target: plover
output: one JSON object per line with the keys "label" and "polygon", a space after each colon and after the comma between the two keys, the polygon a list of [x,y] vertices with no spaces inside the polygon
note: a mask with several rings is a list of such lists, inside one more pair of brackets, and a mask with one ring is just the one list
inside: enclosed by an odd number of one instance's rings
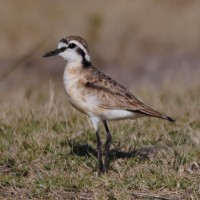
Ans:
{"label": "plover", "polygon": [[[67,97],[72,106],[89,117],[94,127],[96,135],[97,141],[98,163],[98,169],[99,173],[108,171],[109,165],[109,155],[112,138],[106,121],[112,120],[135,119],[142,117],[154,117],[164,119],[172,122],[175,120],[170,117],[154,110],[140,101],[124,87],[108,76],[101,72],[91,64],[91,61],[88,46],[86,40],[79,36],[68,36],[59,41],[58,46],[55,50],[45,54],[44,57],[47,57],[59,55],[66,61],[66,64],[63,77],[64,81],[64,85]],[[102,159],[102,144],[99,132],[99,123],[102,121],[106,132],[105,155],[105,159],[103,163]]]}

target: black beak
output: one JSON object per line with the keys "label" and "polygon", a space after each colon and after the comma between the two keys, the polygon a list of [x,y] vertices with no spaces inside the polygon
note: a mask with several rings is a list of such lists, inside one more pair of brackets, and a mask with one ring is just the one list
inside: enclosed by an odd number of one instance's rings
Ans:
{"label": "black beak", "polygon": [[43,57],[47,57],[54,56],[58,55],[61,51],[62,53],[61,49],[55,49],[55,50],[47,53],[43,55]]}

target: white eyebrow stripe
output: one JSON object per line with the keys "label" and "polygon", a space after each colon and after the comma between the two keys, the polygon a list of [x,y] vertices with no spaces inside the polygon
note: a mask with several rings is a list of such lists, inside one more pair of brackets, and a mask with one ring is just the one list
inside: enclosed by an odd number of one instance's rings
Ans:
{"label": "white eyebrow stripe", "polygon": [[90,57],[85,47],[79,42],[75,40],[71,40],[69,43],[69,44],[72,43],[76,44],[77,46],[83,50],[85,54],[85,58],[89,61],[90,61]]}
{"label": "white eyebrow stripe", "polygon": [[76,44],[77,46],[83,50],[85,54],[88,54],[84,46],[79,42],[75,40],[71,40],[69,44],[72,43]]}

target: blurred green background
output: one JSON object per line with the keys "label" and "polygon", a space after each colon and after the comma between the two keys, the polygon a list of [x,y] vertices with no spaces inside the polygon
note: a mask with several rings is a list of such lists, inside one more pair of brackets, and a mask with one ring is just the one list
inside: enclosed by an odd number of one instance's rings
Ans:
{"label": "blurred green background", "polygon": [[200,49],[200,1],[194,0],[153,0],[149,1],[143,0],[110,1],[104,0],[99,1],[95,0],[91,1],[85,0],[68,1],[64,0],[45,0],[41,1],[37,0],[33,1],[21,0],[16,1],[12,0],[1,1],[0,7],[0,87],[2,94],[5,92],[16,92],[19,87],[26,85],[33,86],[44,85],[50,81],[58,82],[59,88],[62,83],[62,74],[64,67],[64,61],[60,58],[43,59],[42,55],[50,50],[56,48],[58,41],[62,38],[68,35],[79,35],[85,38],[88,42],[93,64],[95,66],[129,88],[144,87],[156,88],[166,84],[170,86],[178,84],[184,86],[189,85],[194,82],[199,82],[200,72],[200,59],[199,55]]}

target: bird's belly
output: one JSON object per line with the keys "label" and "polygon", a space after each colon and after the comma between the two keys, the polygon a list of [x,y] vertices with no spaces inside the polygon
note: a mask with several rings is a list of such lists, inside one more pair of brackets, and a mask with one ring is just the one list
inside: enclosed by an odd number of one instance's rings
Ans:
{"label": "bird's belly", "polygon": [[138,113],[131,112],[126,110],[114,109],[106,109],[102,112],[101,117],[102,119],[107,120],[115,120],[130,119],[136,119],[140,117],[142,117],[142,115]]}

